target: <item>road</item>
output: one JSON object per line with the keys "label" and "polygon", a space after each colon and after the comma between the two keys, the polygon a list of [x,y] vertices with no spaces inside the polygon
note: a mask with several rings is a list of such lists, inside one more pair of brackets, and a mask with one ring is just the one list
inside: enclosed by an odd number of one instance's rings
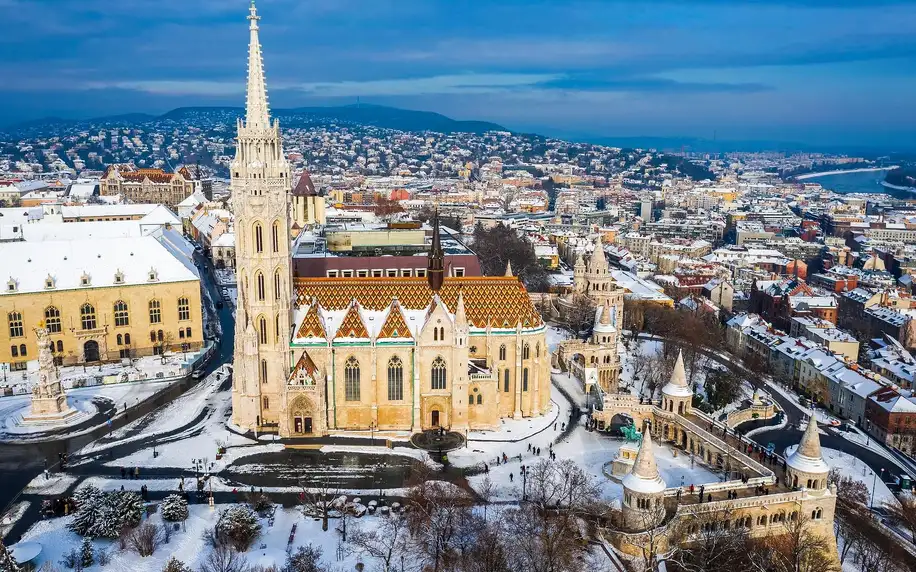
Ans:
{"label": "road", "polygon": [[[10,444],[0,444],[0,507],[6,507],[30,481],[40,474],[47,466],[53,469],[58,460],[58,455],[62,453],[72,454],[110,431],[121,427],[140,416],[153,412],[181,395],[198,382],[190,377],[171,385],[152,397],[112,419],[112,426],[100,425],[94,430],[78,436],[61,435],[59,439],[36,443]],[[204,368],[203,373],[207,375],[222,365],[231,361],[234,341],[234,322],[231,305],[225,303],[223,308],[217,310],[223,334],[217,340],[217,352]],[[200,274],[203,287],[209,292],[214,302],[220,299],[220,291],[213,277],[212,266],[204,259],[204,266]]]}
{"label": "road", "polygon": [[[765,380],[769,388],[770,395],[779,405],[785,413],[788,422],[785,427],[762,430],[750,438],[765,448],[770,443],[775,444],[775,450],[780,453],[789,446],[796,445],[800,442],[802,431],[797,428],[800,423],[807,421],[808,413],[792,400],[787,398],[774,388],[772,380]],[[883,480],[889,485],[895,484],[892,477],[908,471],[905,467],[874,451],[842,437],[838,429],[830,427],[823,427],[827,435],[822,434],[820,440],[823,447],[839,450],[859,458],[878,474],[883,474]],[[731,354],[708,350],[700,350],[703,354],[724,366],[748,376],[752,376],[751,372]],[[639,334],[638,339],[661,340],[677,345],[677,340],[646,334]]]}

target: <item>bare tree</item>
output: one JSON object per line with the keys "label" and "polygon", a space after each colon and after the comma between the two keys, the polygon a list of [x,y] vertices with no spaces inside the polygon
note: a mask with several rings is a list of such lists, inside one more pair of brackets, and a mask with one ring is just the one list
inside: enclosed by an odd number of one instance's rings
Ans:
{"label": "bare tree", "polygon": [[158,526],[154,525],[147,520],[131,531],[128,540],[129,546],[134,550],[142,557],[151,556],[155,551],[164,541],[163,529]]}
{"label": "bare tree", "polygon": [[398,557],[408,553],[410,546],[410,541],[407,529],[407,522],[404,516],[397,514],[392,514],[386,518],[381,518],[381,523],[378,528],[368,531],[358,528],[351,532],[350,540],[353,551],[379,562],[378,569],[384,572],[390,572],[396,568],[395,563]]}
{"label": "bare tree", "polygon": [[833,549],[831,541],[812,529],[809,518],[801,513],[798,518],[785,520],[781,533],[769,535],[758,541],[751,541],[747,550],[750,567],[760,572],[839,572],[835,558],[831,553]]}
{"label": "bare tree", "polygon": [[583,294],[574,296],[570,305],[565,308],[565,313],[563,317],[566,327],[577,335],[583,332],[590,331],[594,325],[595,313],[595,305],[589,297]]}
{"label": "bare tree", "polygon": [[462,529],[471,521],[471,499],[467,494],[451,484],[438,481],[424,480],[411,488],[407,501],[409,507],[408,526],[413,538],[416,549],[430,560],[433,572],[447,569],[457,559],[456,542]]}
{"label": "bare tree", "polygon": [[867,486],[861,481],[845,475],[841,472],[839,468],[832,468],[828,474],[828,484],[834,484],[837,488],[837,497],[839,501],[847,504],[852,508],[864,507],[868,503],[869,495]]}
{"label": "bare tree", "polygon": [[893,502],[885,503],[884,508],[892,518],[909,531],[913,542],[916,542],[916,497],[912,494],[907,493],[899,496],[897,503]]}
{"label": "bare tree", "polygon": [[307,515],[322,519],[322,530],[327,531],[329,527],[329,520],[332,509],[332,502],[341,494],[339,489],[331,484],[327,478],[324,478],[317,483],[317,486],[308,488],[303,486],[300,498],[303,512]]}
{"label": "bare tree", "polygon": [[670,541],[673,549],[666,559],[676,564],[678,569],[684,572],[724,572],[743,568],[740,563],[744,557],[747,540],[747,529],[742,526],[732,526],[735,515],[731,509],[725,509],[703,512],[703,505],[696,505],[682,517],[674,528]]}
{"label": "bare tree", "polygon": [[518,194],[517,188],[510,186],[504,186],[499,192],[500,206],[506,214],[507,213],[511,212],[511,207]]}
{"label": "bare tree", "polygon": [[246,572],[250,569],[245,557],[230,547],[226,546],[218,546],[211,551],[206,558],[200,565],[200,572]]}

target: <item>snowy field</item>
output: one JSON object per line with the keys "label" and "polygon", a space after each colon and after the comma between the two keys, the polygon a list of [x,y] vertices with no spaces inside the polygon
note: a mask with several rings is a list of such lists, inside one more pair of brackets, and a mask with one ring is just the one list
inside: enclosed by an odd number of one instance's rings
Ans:
{"label": "snowy field", "polygon": [[[272,525],[267,517],[260,519],[261,535],[244,555],[249,565],[282,567],[285,563],[290,532],[296,526],[292,548],[311,544],[322,548],[322,561],[337,570],[354,570],[358,562],[370,563],[354,551],[352,545],[342,543],[342,536],[336,529],[341,521],[331,520],[328,532],[321,531],[321,522],[303,515],[298,508],[284,509],[277,507]],[[104,568],[96,564],[86,571],[105,570],[111,572],[161,571],[171,556],[184,562],[194,570],[198,570],[212,550],[203,539],[203,532],[216,524],[220,510],[230,505],[218,505],[213,508],[206,505],[191,505],[189,518],[181,529],[173,533],[169,543],[162,546],[150,557],[143,558],[133,551],[119,549],[117,541],[103,540],[94,541],[95,550],[105,550],[111,557],[111,562]],[[42,552],[35,563],[38,568],[46,562],[56,566],[67,552],[80,546],[82,538],[65,528],[73,516],[42,521],[33,526],[23,537],[22,542],[36,542],[42,545]],[[360,519],[350,519],[347,532],[352,533],[356,527],[368,530],[376,528],[381,517],[367,516]],[[161,525],[163,521],[158,513],[148,517],[151,523]],[[343,548],[343,559],[337,560],[338,546]]]}

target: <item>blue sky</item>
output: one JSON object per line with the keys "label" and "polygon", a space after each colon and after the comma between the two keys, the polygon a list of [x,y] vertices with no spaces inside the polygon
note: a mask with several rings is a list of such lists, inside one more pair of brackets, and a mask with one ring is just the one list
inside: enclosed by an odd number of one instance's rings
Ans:
{"label": "blue sky", "polygon": [[[555,0],[368,0],[260,0],[261,34],[272,106],[284,107],[368,102],[441,112],[456,118],[493,120],[513,129],[579,137],[680,136],[797,141],[814,144],[916,146],[916,1],[769,0]],[[51,115],[85,117],[130,112],[163,112],[181,105],[242,105],[247,47],[247,0],[0,0],[6,26],[0,38],[0,123]]]}

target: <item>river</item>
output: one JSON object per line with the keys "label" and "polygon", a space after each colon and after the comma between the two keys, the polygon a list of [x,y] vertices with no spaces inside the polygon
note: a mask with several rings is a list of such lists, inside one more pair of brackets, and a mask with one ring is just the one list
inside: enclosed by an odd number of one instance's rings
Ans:
{"label": "river", "polygon": [[876,193],[887,194],[899,198],[916,198],[916,194],[906,191],[887,188],[880,184],[884,179],[887,171],[869,171],[865,172],[854,172],[819,176],[806,179],[802,182],[812,182],[820,184],[825,188],[842,194],[855,193]]}

